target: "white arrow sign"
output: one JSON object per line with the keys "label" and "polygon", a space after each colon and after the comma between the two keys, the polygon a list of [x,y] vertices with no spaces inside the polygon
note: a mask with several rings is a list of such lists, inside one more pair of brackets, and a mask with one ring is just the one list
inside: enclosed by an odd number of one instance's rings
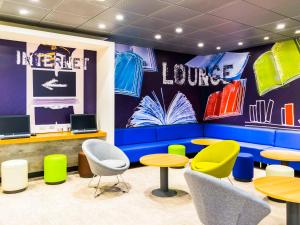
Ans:
{"label": "white arrow sign", "polygon": [[54,78],[53,79],[42,84],[42,86],[52,91],[53,90],[55,89],[53,88],[63,88],[69,86],[66,84],[58,84],[58,80]]}

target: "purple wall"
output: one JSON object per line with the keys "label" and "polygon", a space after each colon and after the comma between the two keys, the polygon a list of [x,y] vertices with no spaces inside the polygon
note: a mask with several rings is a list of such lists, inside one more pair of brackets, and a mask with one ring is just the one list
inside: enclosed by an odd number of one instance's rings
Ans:
{"label": "purple wall", "polygon": [[16,63],[16,50],[26,51],[26,43],[22,42],[3,40],[0,39],[0,97],[0,115],[26,115],[26,66],[18,65]]}

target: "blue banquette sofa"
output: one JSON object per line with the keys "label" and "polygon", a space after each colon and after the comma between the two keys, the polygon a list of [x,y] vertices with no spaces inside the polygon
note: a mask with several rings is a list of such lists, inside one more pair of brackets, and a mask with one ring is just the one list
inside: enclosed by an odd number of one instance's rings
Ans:
{"label": "blue banquette sofa", "polygon": [[[238,126],[219,124],[187,124],[183,125],[173,125],[137,128],[115,129],[115,145],[125,152],[131,162],[138,162],[141,157],[148,154],[161,153],[167,153],[167,146],[173,144],[182,144],[186,146],[186,153],[198,153],[203,147],[191,143],[192,139],[204,137],[209,138],[229,139],[238,141],[241,147],[240,151],[250,153],[253,155],[256,162],[260,162],[268,164],[278,164],[279,161],[267,159],[260,156],[260,151],[272,148],[272,149],[289,150],[300,151],[300,132],[294,131],[280,130],[261,128]],[[300,163],[289,163],[295,170],[300,170]]]}

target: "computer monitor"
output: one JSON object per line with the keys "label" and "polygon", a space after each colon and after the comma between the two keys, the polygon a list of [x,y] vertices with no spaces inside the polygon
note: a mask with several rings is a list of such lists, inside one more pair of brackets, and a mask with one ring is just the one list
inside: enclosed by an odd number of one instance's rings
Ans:
{"label": "computer monitor", "polygon": [[97,131],[97,129],[96,116],[93,114],[73,114],[70,116],[71,126],[71,130],[74,131],[91,130]]}
{"label": "computer monitor", "polygon": [[11,116],[0,116],[0,135],[11,135],[16,134],[14,135],[23,134],[30,134],[30,119],[29,115],[15,115]]}

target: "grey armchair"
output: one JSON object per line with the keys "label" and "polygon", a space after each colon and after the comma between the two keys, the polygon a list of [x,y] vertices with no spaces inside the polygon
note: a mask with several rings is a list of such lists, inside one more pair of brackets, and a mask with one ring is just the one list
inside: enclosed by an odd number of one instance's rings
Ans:
{"label": "grey armchair", "polygon": [[[91,170],[94,175],[89,184],[93,181],[95,177],[99,176],[98,184],[95,188],[95,192],[94,196],[96,197],[101,194],[100,182],[102,176],[117,176],[118,182],[114,186],[120,183],[119,176],[124,181],[121,175],[129,168],[130,164],[128,157],[124,154],[122,150],[121,150],[115,146],[108,143],[102,140],[96,139],[90,139],[83,142],[82,148],[87,158]],[[123,182],[126,187],[127,191],[129,190],[125,182]],[[99,189],[100,193],[97,193]]]}
{"label": "grey armchair", "polygon": [[184,174],[192,196],[195,207],[201,222],[205,225],[256,225],[266,216],[271,212],[270,206],[265,202],[241,190],[218,179],[208,175],[187,169]]}

